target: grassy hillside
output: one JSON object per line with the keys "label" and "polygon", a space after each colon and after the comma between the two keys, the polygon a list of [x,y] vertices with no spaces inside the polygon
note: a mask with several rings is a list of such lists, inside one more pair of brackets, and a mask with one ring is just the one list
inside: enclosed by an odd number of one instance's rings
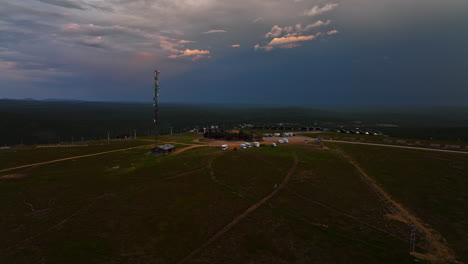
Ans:
{"label": "grassy hillside", "polygon": [[[264,147],[224,152],[217,148],[201,146],[176,154],[156,157],[148,154],[149,148],[140,148],[85,158],[74,159],[30,168],[0,173],[0,236],[0,263],[178,263],[189,255],[184,263],[413,263],[414,259],[408,252],[409,226],[387,217],[385,208],[358,176],[354,167],[333,149],[321,149],[310,145],[282,145],[277,148]],[[464,161],[456,156],[453,172],[452,165],[437,164],[438,168],[449,171],[447,181],[435,176],[425,183],[424,188],[429,190],[435,186],[444,186],[431,200],[445,217],[435,217],[449,229],[466,234],[461,220],[450,225],[452,211],[464,204],[459,189],[452,195],[440,197],[451,188],[466,188],[456,172]],[[405,183],[406,178],[389,176],[390,184],[382,183],[398,199],[409,191],[416,196],[425,192]],[[6,153],[1,155],[13,155],[1,166],[10,167],[20,165],[15,155],[21,155],[21,163],[26,164],[36,160],[38,155],[46,157],[42,150],[31,149],[26,152]],[[412,201],[400,199],[410,207],[423,207],[415,212],[437,228],[441,227],[430,216],[432,211],[416,198]],[[273,195],[210,243],[205,244],[231,222],[273,192]],[[164,137],[165,142],[176,142],[179,150],[192,144],[193,136],[183,137]],[[362,153],[373,153],[372,149],[356,146],[354,150],[343,147],[360,161]],[[463,251],[450,233],[440,228],[458,254],[463,257]],[[417,251],[424,252],[424,244],[417,243]],[[445,204],[450,204],[447,213],[441,209]],[[434,156],[422,154],[420,161]],[[412,153],[403,151],[402,158]],[[79,153],[66,152],[66,156]]]}
{"label": "grassy hillside", "polygon": [[335,143],[360,164],[366,172],[376,179],[393,197],[413,211],[442,234],[461,260],[466,263],[468,259],[468,251],[466,245],[468,238],[468,211],[468,192],[468,155],[453,154],[389,148],[382,148],[371,146],[358,146],[350,144],[341,144]]}

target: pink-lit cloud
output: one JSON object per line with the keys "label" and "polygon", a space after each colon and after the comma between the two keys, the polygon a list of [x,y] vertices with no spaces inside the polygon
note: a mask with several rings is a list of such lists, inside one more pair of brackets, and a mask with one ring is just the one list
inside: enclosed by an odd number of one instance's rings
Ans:
{"label": "pink-lit cloud", "polygon": [[255,24],[256,23],[264,21],[263,17],[259,17],[255,19],[251,22]]}
{"label": "pink-lit cloud", "polygon": [[274,25],[270,31],[271,32],[266,33],[265,37],[267,38],[270,37],[277,37],[281,35],[283,30],[282,28],[277,25]]}
{"label": "pink-lit cloud", "polygon": [[333,30],[329,31],[325,34],[330,35],[334,35],[339,33],[339,31],[337,30]]}
{"label": "pink-lit cloud", "polygon": [[208,34],[221,33],[225,33],[228,31],[220,29],[215,29],[217,30],[210,30],[205,32],[201,32],[204,34]]}
{"label": "pink-lit cloud", "polygon": [[0,80],[16,81],[39,82],[51,82],[54,80],[50,77],[64,77],[71,76],[72,74],[63,70],[58,69],[45,66],[43,64],[35,62],[23,62],[5,61],[0,59]]}
{"label": "pink-lit cloud", "polygon": [[304,13],[304,15],[309,16],[315,16],[332,10],[336,8],[340,4],[334,3],[328,3],[321,7],[320,7],[317,5],[308,10],[307,9]]}
{"label": "pink-lit cloud", "polygon": [[141,51],[142,52],[138,52],[137,55],[139,57],[146,59],[153,59],[155,56],[155,54],[149,52],[145,52]]}
{"label": "pink-lit cloud", "polygon": [[185,40],[181,40],[177,43],[182,44],[195,43],[196,41]]}
{"label": "pink-lit cloud", "polygon": [[331,22],[331,20],[328,20],[324,22],[325,21],[319,20],[315,22],[306,26],[304,29],[304,31],[306,31],[313,28],[329,25]]}
{"label": "pink-lit cloud", "polygon": [[268,44],[264,46],[261,46],[257,43],[254,47],[255,50],[261,50],[270,51],[274,49],[275,48],[292,48],[300,46],[300,42],[310,41],[316,38],[322,34],[319,31],[317,34],[313,35],[300,35],[300,33],[295,32],[293,33],[289,33],[281,37],[277,37],[272,39]]}
{"label": "pink-lit cloud", "polygon": [[185,49],[178,52],[178,54],[172,54],[168,56],[168,58],[175,59],[175,58],[186,57],[192,57],[193,62],[194,61],[204,58],[209,58],[211,57],[207,55],[211,54],[209,50],[205,50],[193,49],[194,50],[189,49]]}
{"label": "pink-lit cloud", "polygon": [[240,44],[234,44],[230,47],[237,48],[241,47],[240,46]]}
{"label": "pink-lit cloud", "polygon": [[272,38],[281,36],[283,34],[295,32],[301,32],[302,30],[302,25],[298,23],[299,24],[297,24],[293,26],[289,26],[281,27],[277,25],[274,25],[268,33],[266,33],[265,38]]}
{"label": "pink-lit cloud", "polygon": [[272,39],[268,44],[268,46],[276,46],[294,43],[312,40],[317,37],[315,35],[301,36],[289,35],[285,35],[287,36]]}

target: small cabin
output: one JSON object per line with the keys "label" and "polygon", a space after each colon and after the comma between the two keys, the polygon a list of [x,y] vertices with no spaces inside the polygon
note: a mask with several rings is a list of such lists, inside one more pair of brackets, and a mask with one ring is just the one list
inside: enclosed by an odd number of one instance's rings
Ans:
{"label": "small cabin", "polygon": [[165,145],[161,145],[156,148],[153,148],[153,153],[166,154],[170,153],[175,151],[175,146],[170,144],[163,144]]}

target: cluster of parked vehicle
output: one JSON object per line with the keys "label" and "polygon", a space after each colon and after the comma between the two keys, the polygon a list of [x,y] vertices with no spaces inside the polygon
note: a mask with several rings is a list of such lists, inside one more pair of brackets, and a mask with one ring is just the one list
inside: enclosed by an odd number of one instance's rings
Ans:
{"label": "cluster of parked vehicle", "polygon": [[355,130],[346,130],[340,129],[335,132],[339,133],[354,134],[370,135],[379,136],[383,136],[383,133],[379,131],[371,131],[373,130],[366,131],[357,129]]}
{"label": "cluster of parked vehicle", "polygon": [[296,134],[291,132],[286,132],[281,135],[280,133],[275,133],[273,134],[269,133],[263,134],[263,137],[289,137],[296,136]]}
{"label": "cluster of parked vehicle", "polygon": [[[244,142],[246,143],[242,143],[240,146],[241,149],[245,149],[250,148],[252,147],[252,144],[248,142]],[[253,142],[253,147],[259,147],[260,147],[260,143],[258,142]],[[223,151],[228,149],[228,145],[226,144],[225,144],[221,146]]]}
{"label": "cluster of parked vehicle", "polygon": [[[277,133],[269,133],[263,134],[263,137],[282,137],[280,140],[279,138],[277,143],[279,143],[280,144],[289,143],[289,140],[285,137],[291,137],[296,136],[296,134],[291,132],[284,132],[283,134]],[[245,149],[253,147],[260,147],[260,143],[258,142],[253,142],[253,146],[251,143],[247,142],[240,144],[240,149]],[[225,144],[221,146],[221,148],[223,151],[228,149],[228,145],[226,144]],[[277,147],[277,144],[274,142],[273,142],[269,144],[272,147]]]}

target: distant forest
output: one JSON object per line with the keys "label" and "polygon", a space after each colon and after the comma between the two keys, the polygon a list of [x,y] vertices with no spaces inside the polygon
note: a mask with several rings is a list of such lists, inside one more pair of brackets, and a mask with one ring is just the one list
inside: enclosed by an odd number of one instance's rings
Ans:
{"label": "distant forest", "polygon": [[[173,128],[173,133],[183,133],[197,127],[217,125],[225,129],[230,129],[242,124],[265,125],[272,125],[280,123],[301,126],[312,126],[316,122],[320,126],[333,131],[339,128],[353,129],[359,127],[377,130],[391,136],[398,137],[443,140],[468,141],[468,107],[342,107],[267,106],[247,105],[207,105],[169,104],[160,104],[161,134],[167,134]],[[119,138],[133,135],[134,131],[141,137],[154,134],[152,103],[113,103],[65,101],[0,100],[0,145],[39,144],[78,141],[84,140],[105,139],[108,132],[111,138]]]}

